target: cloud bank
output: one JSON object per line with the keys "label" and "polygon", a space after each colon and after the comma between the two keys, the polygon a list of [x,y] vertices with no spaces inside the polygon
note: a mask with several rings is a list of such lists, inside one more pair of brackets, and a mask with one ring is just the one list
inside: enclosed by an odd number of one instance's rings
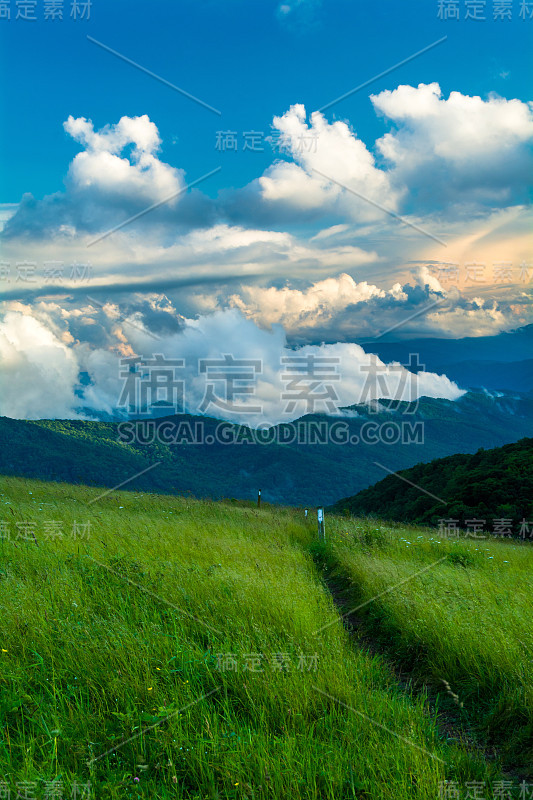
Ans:
{"label": "cloud bank", "polygon": [[[141,314],[122,315],[111,303],[99,308],[90,305],[69,313],[49,302],[33,309],[19,304],[8,310],[0,327],[0,356],[6,367],[6,376],[0,394],[0,414],[25,418],[88,418],[128,412],[128,403],[122,400],[128,366],[123,359],[140,356],[145,360],[159,355],[167,359],[183,359],[185,363],[178,373],[185,384],[185,411],[205,414],[254,426],[292,420],[308,412],[335,413],[339,407],[386,397],[409,401],[423,395],[455,399],[464,393],[447,377],[421,371],[415,376],[399,364],[386,365],[356,344],[308,345],[295,350],[288,346],[285,332],[279,324],[265,331],[234,308],[193,319],[181,319],[175,331],[164,330],[156,337],[144,326]],[[228,402],[227,385],[199,367],[199,360],[222,360],[228,354],[235,360],[257,365],[247,384],[254,389],[249,395],[237,392]],[[303,388],[308,389],[314,367],[301,373],[298,364],[308,359],[319,365],[318,372],[325,398],[309,401],[310,394],[296,392],[292,406],[287,395],[295,356],[299,361],[295,367],[303,377]],[[206,405],[207,384],[212,384],[215,398]]]}
{"label": "cloud bank", "polygon": [[[359,401],[369,354],[352,341],[394,330],[394,336],[468,336],[495,333],[531,321],[530,285],[509,281],[503,286],[448,287],[432,270],[436,264],[473,261],[530,262],[530,213],[525,203],[533,133],[533,105],[492,95],[485,99],[452,92],[446,99],[437,83],[398,87],[372,96],[369,102],[388,130],[374,142],[363,142],[352,122],[330,119],[298,102],[272,120],[279,152],[270,165],[245,186],[226,189],[213,199],[198,188],[188,190],[184,169],[162,161],[159,129],[147,115],[123,118],[98,130],[88,118],[68,116],[63,128],[81,147],[66,171],[64,190],[40,199],[25,194],[17,209],[1,208],[3,256],[11,270],[22,261],[38,265],[31,282],[8,275],[4,285],[6,299],[0,331],[0,355],[4,377],[0,394],[0,414],[28,417],[72,417],[114,413],[120,393],[119,358],[157,353],[187,359],[192,412],[201,404],[206,378],[193,374],[199,358],[217,358],[229,351],[239,358],[260,359],[265,370],[256,379],[263,415],[236,412],[235,420],[275,422],[282,418],[280,361],[298,345],[302,354],[340,358],[339,406]],[[47,282],[41,268],[46,261],[91,263],[91,278],[85,285],[67,277]],[[454,399],[461,391],[445,377],[419,374],[417,392]],[[285,20],[303,12],[305,4],[288,2],[277,11]],[[97,243],[93,242],[116,226],[124,226]]]}

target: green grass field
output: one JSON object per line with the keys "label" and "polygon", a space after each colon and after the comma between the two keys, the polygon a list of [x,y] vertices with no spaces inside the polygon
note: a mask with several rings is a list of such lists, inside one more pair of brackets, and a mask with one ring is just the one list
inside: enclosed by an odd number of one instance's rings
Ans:
{"label": "green grass field", "polygon": [[341,587],[341,596],[347,610],[353,609],[361,629],[416,680],[437,691],[449,684],[449,705],[461,708],[461,721],[489,746],[497,745],[505,763],[533,778],[533,547],[529,543],[494,537],[475,539],[443,538],[436,532],[411,526],[394,525],[368,520],[354,520],[347,523],[337,517],[330,519],[328,545],[321,554],[321,562],[335,585]]}
{"label": "green grass field", "polygon": [[[510,776],[502,773],[500,760],[473,746],[489,724],[515,733],[504,754],[522,762],[531,712],[531,575],[532,547],[491,542],[494,560],[464,544],[435,544],[422,529],[375,529],[375,523],[327,518],[327,547],[317,547],[315,525],[296,509],[209,502],[128,492],[102,494],[98,489],[5,478],[1,486],[0,595],[1,721],[0,790],[35,798],[126,798],[290,798],[438,800],[443,782],[484,782],[489,793]],[[323,577],[335,577],[355,605],[446,554],[449,559],[364,607],[360,617],[388,642],[381,655],[347,634]],[[470,722],[469,734],[463,742],[422,691],[409,691],[391,665],[415,653],[417,677],[431,685],[445,678],[464,703],[461,714]],[[422,544],[406,547],[399,537],[417,537]]]}

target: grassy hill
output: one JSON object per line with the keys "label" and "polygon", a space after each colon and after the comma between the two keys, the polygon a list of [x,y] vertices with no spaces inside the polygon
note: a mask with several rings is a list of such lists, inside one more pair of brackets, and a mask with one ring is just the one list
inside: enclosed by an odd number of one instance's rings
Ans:
{"label": "grassy hill", "polygon": [[[425,532],[328,517],[326,545],[317,544],[314,522],[297,509],[212,502],[134,492],[109,492],[81,486],[6,478],[1,483],[0,598],[1,720],[0,775],[15,795],[21,785],[33,786],[36,797],[63,786],[65,798],[90,783],[95,798],[230,798],[435,800],[446,780],[463,788],[476,780],[495,792],[506,764],[526,774],[531,762],[532,657],[531,596],[525,584],[533,565],[531,547],[496,541],[487,552],[475,552],[473,543],[438,542]],[[371,614],[357,612],[377,633],[387,629],[388,652],[370,652],[365,639],[347,633],[327,587],[333,578],[344,581],[345,597]],[[411,691],[392,669],[398,655],[418,654],[418,678],[428,681],[427,691]],[[496,740],[502,752],[483,749]],[[452,700],[451,691],[461,696],[461,708]],[[417,546],[404,545],[417,534]]]}
{"label": "grassy hill", "polygon": [[530,523],[529,532],[533,533],[533,439],[525,438],[515,443],[489,450],[481,450],[472,455],[462,453],[418,465],[410,469],[401,471],[398,476],[390,476],[352,497],[339,501],[334,507],[337,511],[346,510],[355,515],[373,514],[385,519],[436,524],[440,518],[455,519],[464,527],[468,519],[486,520],[486,527],[494,528],[494,520],[512,519],[514,534],[519,533],[520,521],[524,519]]}
{"label": "grassy hill", "polygon": [[[383,465],[392,470],[404,469],[418,463],[458,452],[474,452],[480,447],[493,447],[533,434],[533,398],[526,396],[491,397],[484,394],[470,393],[456,401],[422,398],[416,408],[403,402],[397,407],[384,401],[375,414],[364,406],[353,406],[338,417],[306,416],[293,425],[279,425],[270,431],[271,443],[256,442],[253,431],[209,418],[184,415],[151,421],[158,431],[164,430],[165,435],[150,438],[120,437],[120,423],[58,420],[25,421],[0,418],[0,472],[4,474],[111,487],[128,480],[128,488],[166,493],[190,493],[203,498],[252,498],[260,488],[266,501],[291,504],[328,504],[359,491],[383,477]],[[199,424],[203,437],[201,442],[191,443],[189,436],[172,443],[164,426],[194,430]],[[221,441],[220,427],[233,442]],[[309,439],[313,431],[319,430],[323,438]],[[295,442],[289,439],[296,431],[304,433]],[[409,433],[418,430],[419,439],[413,439]]]}
{"label": "grassy hill", "polygon": [[[444,718],[454,709],[464,724],[464,731],[484,743],[486,753],[496,752],[511,773],[526,775],[530,788],[526,791],[509,784],[508,798],[520,798],[533,788],[533,681],[530,666],[533,657],[532,592],[533,548],[531,542],[491,537],[484,539],[445,539],[427,528],[367,519],[344,520],[336,516],[329,520],[328,544],[317,551],[324,575],[340,599],[346,618],[375,652],[387,654],[403,677],[408,677],[412,685],[423,686],[436,701]],[[498,797],[498,792],[482,789],[479,796]]]}

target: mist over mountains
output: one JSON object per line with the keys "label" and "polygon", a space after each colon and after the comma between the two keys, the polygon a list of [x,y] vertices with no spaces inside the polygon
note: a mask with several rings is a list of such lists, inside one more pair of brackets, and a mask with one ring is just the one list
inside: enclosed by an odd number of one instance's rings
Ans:
{"label": "mist over mountains", "polygon": [[[385,364],[400,363],[408,372],[419,374],[419,391],[421,395],[429,395],[430,388],[437,400],[439,391],[443,393],[440,397],[455,401],[459,392],[453,392],[453,383],[461,390],[528,393],[533,391],[533,324],[508,332],[503,332],[493,336],[467,337],[459,339],[431,338],[421,338],[384,343],[380,339],[362,340],[353,343],[362,347],[366,354],[374,354]],[[86,402],[91,399],[90,380],[87,373],[80,373],[80,384],[77,394],[81,401],[75,412],[83,418],[111,421],[125,418],[124,410],[98,407]],[[340,343],[338,352],[344,355],[343,369],[347,376],[344,399],[351,390],[354,398],[361,397],[362,382],[359,361],[363,362],[360,353],[344,353],[342,347],[349,347],[349,343]],[[151,411],[154,417],[168,415],[168,410],[160,410],[154,404]],[[335,345],[331,345],[327,351],[336,354]],[[355,399],[355,403],[364,403],[365,399]],[[285,353],[299,353],[286,348]],[[309,348],[316,349],[320,343],[316,343]],[[233,422],[247,421],[244,417],[241,421],[233,418]],[[272,408],[271,413],[275,419],[275,413]],[[255,417],[249,424],[256,423]],[[392,396],[397,397],[393,390]]]}

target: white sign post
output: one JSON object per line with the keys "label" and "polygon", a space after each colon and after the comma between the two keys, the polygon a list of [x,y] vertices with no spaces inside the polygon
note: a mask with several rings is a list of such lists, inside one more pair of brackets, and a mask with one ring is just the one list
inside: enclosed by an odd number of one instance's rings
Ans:
{"label": "white sign post", "polygon": [[317,509],[318,533],[319,539],[325,541],[325,531],[324,510],[322,506]]}

